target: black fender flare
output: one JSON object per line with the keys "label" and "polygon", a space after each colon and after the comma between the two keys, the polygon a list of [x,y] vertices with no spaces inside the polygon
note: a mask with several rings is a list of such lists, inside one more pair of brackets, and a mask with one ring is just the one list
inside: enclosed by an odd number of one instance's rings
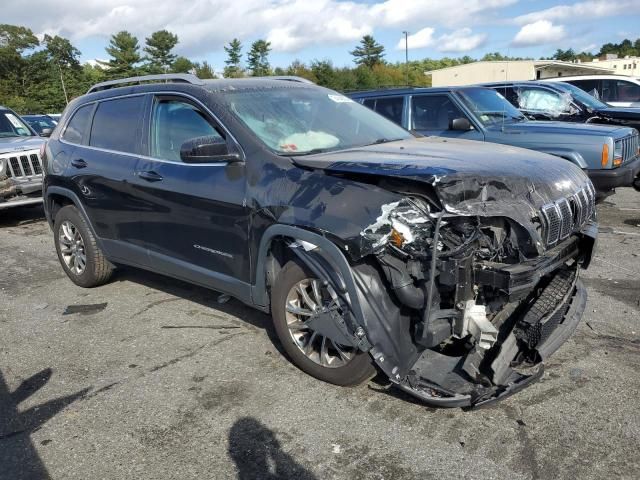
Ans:
{"label": "black fender flare", "polygon": [[51,216],[50,206],[51,196],[52,194],[63,196],[70,200],[73,204],[80,212],[97,242],[99,247],[104,251],[101,239],[96,233],[94,228],[84,207],[77,194],[70,189],[58,186],[48,186],[44,193],[44,209],[46,218],[51,228],[53,228],[54,219]]}
{"label": "black fender flare", "polygon": [[317,233],[291,225],[276,224],[267,228],[260,241],[255,268],[255,283],[252,287],[252,301],[257,306],[265,308],[269,307],[269,299],[266,284],[265,268],[268,252],[273,239],[277,237],[285,237],[310,243],[321,249],[323,255],[332,265],[340,276],[350,300],[352,310],[359,324],[363,325],[363,312],[357,294],[357,290],[350,266],[346,258],[337,246],[327,238]]}
{"label": "black fender flare", "polygon": [[314,273],[330,282],[336,290],[341,290],[350,307],[356,330],[349,333],[359,341],[358,348],[369,353],[381,369],[391,378],[400,379],[417,358],[418,353],[411,341],[408,325],[401,320],[400,308],[387,293],[380,273],[368,263],[352,267],[343,253],[332,241],[320,234],[294,226],[276,223],[268,228],[261,239],[256,262],[256,281],[252,288],[252,301],[259,308],[269,311],[269,300],[266,284],[265,266],[270,245],[275,237],[283,237],[312,244],[318,247],[308,252],[302,247],[293,248],[294,252]]}

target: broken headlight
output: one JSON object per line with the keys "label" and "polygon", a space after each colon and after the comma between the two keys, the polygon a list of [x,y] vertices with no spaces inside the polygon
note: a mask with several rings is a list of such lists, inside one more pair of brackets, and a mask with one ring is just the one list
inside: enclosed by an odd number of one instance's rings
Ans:
{"label": "broken headlight", "polygon": [[381,215],[377,218],[375,223],[364,229],[361,235],[372,245],[373,250],[378,250],[388,245],[408,252],[415,253],[424,251],[431,243],[433,235],[434,222],[430,215],[429,206],[418,197],[407,197],[399,201],[381,206]]}

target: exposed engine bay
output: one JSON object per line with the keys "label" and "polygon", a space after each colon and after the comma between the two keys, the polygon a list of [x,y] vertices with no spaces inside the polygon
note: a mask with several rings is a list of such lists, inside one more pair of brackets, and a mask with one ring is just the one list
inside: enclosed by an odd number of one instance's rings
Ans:
{"label": "exposed engine bay", "polygon": [[[374,304],[368,314],[388,319],[398,316],[396,327],[385,326],[397,354],[393,360],[397,364],[390,368],[389,347],[377,349],[373,321],[365,329],[371,341],[373,357],[396,385],[433,406],[477,406],[513,393],[539,378],[543,372],[542,362],[565,341],[577,326],[586,302],[584,288],[578,278],[579,267],[588,264],[595,234],[583,233],[594,225],[588,222],[594,211],[588,209],[581,224],[579,215],[564,239],[558,239],[540,255],[525,229],[507,217],[462,216],[445,212],[426,196],[408,195],[396,202],[383,205],[376,221],[361,232],[362,251],[368,251],[378,264],[354,267],[354,274],[368,304]],[[547,230],[555,227],[541,216],[536,220],[541,237],[549,238]],[[388,301],[384,291],[392,293]]]}

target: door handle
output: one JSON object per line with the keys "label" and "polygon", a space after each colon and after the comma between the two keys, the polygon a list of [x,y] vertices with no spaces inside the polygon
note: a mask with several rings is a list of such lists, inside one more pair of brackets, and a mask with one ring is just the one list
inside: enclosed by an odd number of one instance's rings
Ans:
{"label": "door handle", "polygon": [[163,177],[155,172],[153,171],[141,171],[137,173],[139,177],[147,181],[152,182],[162,181]]}
{"label": "door handle", "polygon": [[77,168],[84,168],[88,166],[87,162],[85,160],[81,159],[74,159],[71,161],[71,165]]}

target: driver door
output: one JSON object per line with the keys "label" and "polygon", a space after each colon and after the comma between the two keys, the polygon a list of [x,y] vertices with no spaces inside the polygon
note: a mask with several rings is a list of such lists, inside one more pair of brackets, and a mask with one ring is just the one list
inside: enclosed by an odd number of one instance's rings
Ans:
{"label": "driver door", "polygon": [[147,127],[148,138],[147,155],[138,162],[134,180],[137,196],[146,208],[139,222],[150,265],[155,270],[231,293],[238,280],[244,282],[249,280],[248,243],[248,210],[245,206],[245,162],[186,163],[181,160],[180,149],[185,140],[206,136],[220,136],[228,142],[234,142],[218,122],[199,104],[188,98],[177,95],[154,95],[150,106],[151,110]]}
{"label": "driver door", "polygon": [[[427,94],[423,95],[415,95],[411,97],[411,129],[423,135],[432,136],[452,137],[470,140],[484,141],[484,136],[482,132],[473,127],[473,121],[458,107],[453,99],[448,94]],[[451,127],[452,121],[458,118],[466,118],[472,125],[471,129],[466,131],[454,130]]]}

